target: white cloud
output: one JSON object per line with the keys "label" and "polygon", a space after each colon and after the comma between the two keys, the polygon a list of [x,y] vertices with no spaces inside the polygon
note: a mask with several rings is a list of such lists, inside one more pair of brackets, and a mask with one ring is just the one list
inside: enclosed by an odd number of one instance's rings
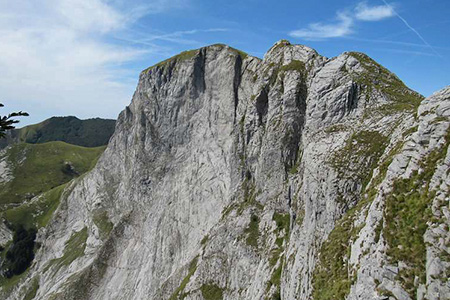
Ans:
{"label": "white cloud", "polygon": [[336,21],[328,23],[314,23],[310,24],[305,28],[300,29],[289,32],[289,35],[296,38],[302,38],[308,40],[317,40],[331,38],[344,37],[349,35],[354,32],[354,26],[356,21],[378,21],[396,15],[393,9],[390,5],[372,6],[368,6],[366,2],[360,2],[354,9],[337,12]]}
{"label": "white cloud", "polygon": [[165,9],[164,4],[172,1],[166,0],[156,0],[144,6],[140,5],[127,9],[131,5],[127,2],[99,0],[46,0],[42,1],[26,0],[0,0],[0,69],[2,73],[0,77],[0,99],[9,107],[14,107],[19,104],[26,106],[19,109],[28,111],[31,115],[27,120],[40,121],[33,118],[33,115],[43,115],[43,111],[50,114],[75,115],[82,117],[101,116],[115,117],[130,100],[137,76],[125,65],[159,49],[155,47],[140,48],[111,42],[111,38],[133,24],[137,18],[147,13],[155,13]]}
{"label": "white cloud", "polygon": [[355,10],[355,15],[356,19],[364,21],[378,21],[386,18],[393,17],[395,14],[393,9],[392,6],[388,5],[372,6],[368,6],[366,2],[362,2],[357,5],[357,6]]}
{"label": "white cloud", "polygon": [[338,13],[337,18],[337,22],[331,24],[315,23],[309,25],[308,28],[296,30],[289,33],[292,37],[310,39],[319,39],[339,37],[346,36],[352,32],[353,19],[345,13]]}

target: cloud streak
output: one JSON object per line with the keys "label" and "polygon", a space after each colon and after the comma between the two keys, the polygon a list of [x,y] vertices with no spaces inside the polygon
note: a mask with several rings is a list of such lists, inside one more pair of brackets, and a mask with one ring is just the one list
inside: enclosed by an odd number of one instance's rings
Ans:
{"label": "cloud streak", "polygon": [[393,17],[395,13],[392,7],[388,5],[374,6],[368,6],[366,2],[360,2],[354,9],[338,12],[334,21],[327,23],[314,23],[310,24],[305,28],[300,29],[289,32],[289,35],[296,38],[302,38],[308,40],[319,40],[331,38],[335,38],[348,36],[354,32],[354,26],[357,21],[367,22],[368,21],[379,21],[388,18]]}
{"label": "cloud streak", "polygon": [[200,43],[194,40],[190,39],[183,38],[186,36],[191,36],[197,34],[208,33],[226,32],[230,30],[226,28],[212,28],[208,29],[196,29],[180,31],[176,31],[171,33],[157,34],[145,34],[143,39],[133,39],[129,41],[139,44],[148,44],[157,41],[163,41],[176,43],[181,44],[198,44]]}
{"label": "cloud streak", "polygon": [[352,32],[353,20],[348,14],[344,13],[338,13],[336,22],[328,24],[320,23],[314,23],[310,24],[307,28],[291,31],[289,34],[290,36],[298,38],[313,39],[322,39],[340,37],[348,35]]}
{"label": "cloud streak", "polygon": [[395,13],[392,6],[385,4],[387,5],[375,6],[369,7],[366,2],[361,2],[356,6],[355,11],[355,18],[362,21],[379,21],[394,16]]}
{"label": "cloud streak", "polygon": [[399,14],[398,13],[387,1],[383,0],[382,0],[385,4],[386,6],[390,7],[395,15],[409,28],[412,32],[418,36],[420,40],[434,52],[437,56],[442,57],[435,49],[435,48],[428,43],[418,31],[414,28]]}

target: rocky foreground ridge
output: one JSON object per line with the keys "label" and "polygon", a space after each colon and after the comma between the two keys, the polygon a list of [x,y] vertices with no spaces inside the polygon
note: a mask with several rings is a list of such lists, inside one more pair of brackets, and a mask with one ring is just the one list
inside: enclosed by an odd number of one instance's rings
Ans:
{"label": "rocky foreground ridge", "polygon": [[262,60],[224,45],[215,45],[182,53],[142,72],[131,104],[120,114],[114,134],[106,150],[93,170],[67,187],[49,224],[38,232],[39,248],[31,268],[16,283],[2,288],[3,299],[181,299],[189,300],[321,299],[450,299],[449,187],[450,183],[450,86],[425,99],[408,88],[394,75],[364,54],[350,52],[328,59],[307,47],[280,41],[269,50]]}

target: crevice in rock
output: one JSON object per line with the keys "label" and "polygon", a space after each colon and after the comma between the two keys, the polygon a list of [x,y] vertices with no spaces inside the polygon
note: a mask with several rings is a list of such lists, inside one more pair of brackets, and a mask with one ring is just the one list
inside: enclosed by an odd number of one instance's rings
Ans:
{"label": "crevice in rock", "polygon": [[236,124],[237,109],[239,102],[239,87],[241,82],[242,76],[241,70],[242,68],[242,59],[240,55],[237,55],[234,67],[234,80],[233,84],[234,104],[234,119],[233,123]]}
{"label": "crevice in rock", "polygon": [[262,89],[260,93],[257,97],[255,103],[256,109],[258,116],[258,126],[264,126],[266,122],[268,110],[268,94],[266,90],[267,89]]}
{"label": "crevice in rock", "polygon": [[305,123],[307,91],[306,82],[301,82],[298,86],[295,95],[295,101],[296,111],[295,115],[291,124],[291,128],[286,133],[284,144],[286,145],[285,162],[285,167],[286,175],[288,172],[292,173],[296,173],[297,165],[299,164],[300,154],[300,147],[302,135],[303,128]]}
{"label": "crevice in rock", "polygon": [[195,57],[193,66],[194,68],[192,82],[194,88],[191,89],[191,94],[190,96],[195,99],[196,98],[205,91],[206,87],[205,78],[205,74],[206,52],[206,48],[202,48]]}
{"label": "crevice in rock", "polygon": [[346,106],[347,113],[357,108],[358,103],[358,99],[359,89],[358,84],[353,82],[349,90],[347,97],[347,108]]}

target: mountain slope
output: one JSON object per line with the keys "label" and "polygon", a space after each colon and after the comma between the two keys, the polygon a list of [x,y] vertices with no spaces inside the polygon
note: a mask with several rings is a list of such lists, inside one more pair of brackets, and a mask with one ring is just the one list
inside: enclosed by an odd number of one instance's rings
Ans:
{"label": "mountain slope", "polygon": [[9,134],[7,140],[0,140],[0,150],[10,144],[23,142],[33,144],[50,142],[51,141],[62,141],[70,144],[88,147],[96,147],[106,145],[114,131],[115,125],[115,120],[103,119],[97,118],[93,119],[81,120],[75,117],[70,116],[68,117],[53,117],[40,123],[13,130]]}
{"label": "mountain slope", "polygon": [[72,179],[79,176],[92,168],[105,147],[88,148],[72,145],[62,142],[51,142],[42,144],[28,144],[24,143],[16,144],[4,150],[0,154],[0,160],[2,167],[2,176],[0,182],[0,205],[4,206],[13,203],[21,203],[34,197],[34,196],[68,182]]}
{"label": "mountain slope", "polygon": [[450,87],[426,99],[408,88],[394,75],[366,56],[358,53],[345,53],[329,60],[308,47],[280,41],[271,48],[262,60],[223,45],[215,45],[183,53],[143,71],[131,104],[119,116],[115,133],[95,168],[67,191],[49,224],[37,237],[41,246],[30,269],[13,288],[3,288],[4,296],[14,300],[31,294],[36,299],[340,299],[445,299],[449,294],[448,202],[449,196],[449,145]]}

